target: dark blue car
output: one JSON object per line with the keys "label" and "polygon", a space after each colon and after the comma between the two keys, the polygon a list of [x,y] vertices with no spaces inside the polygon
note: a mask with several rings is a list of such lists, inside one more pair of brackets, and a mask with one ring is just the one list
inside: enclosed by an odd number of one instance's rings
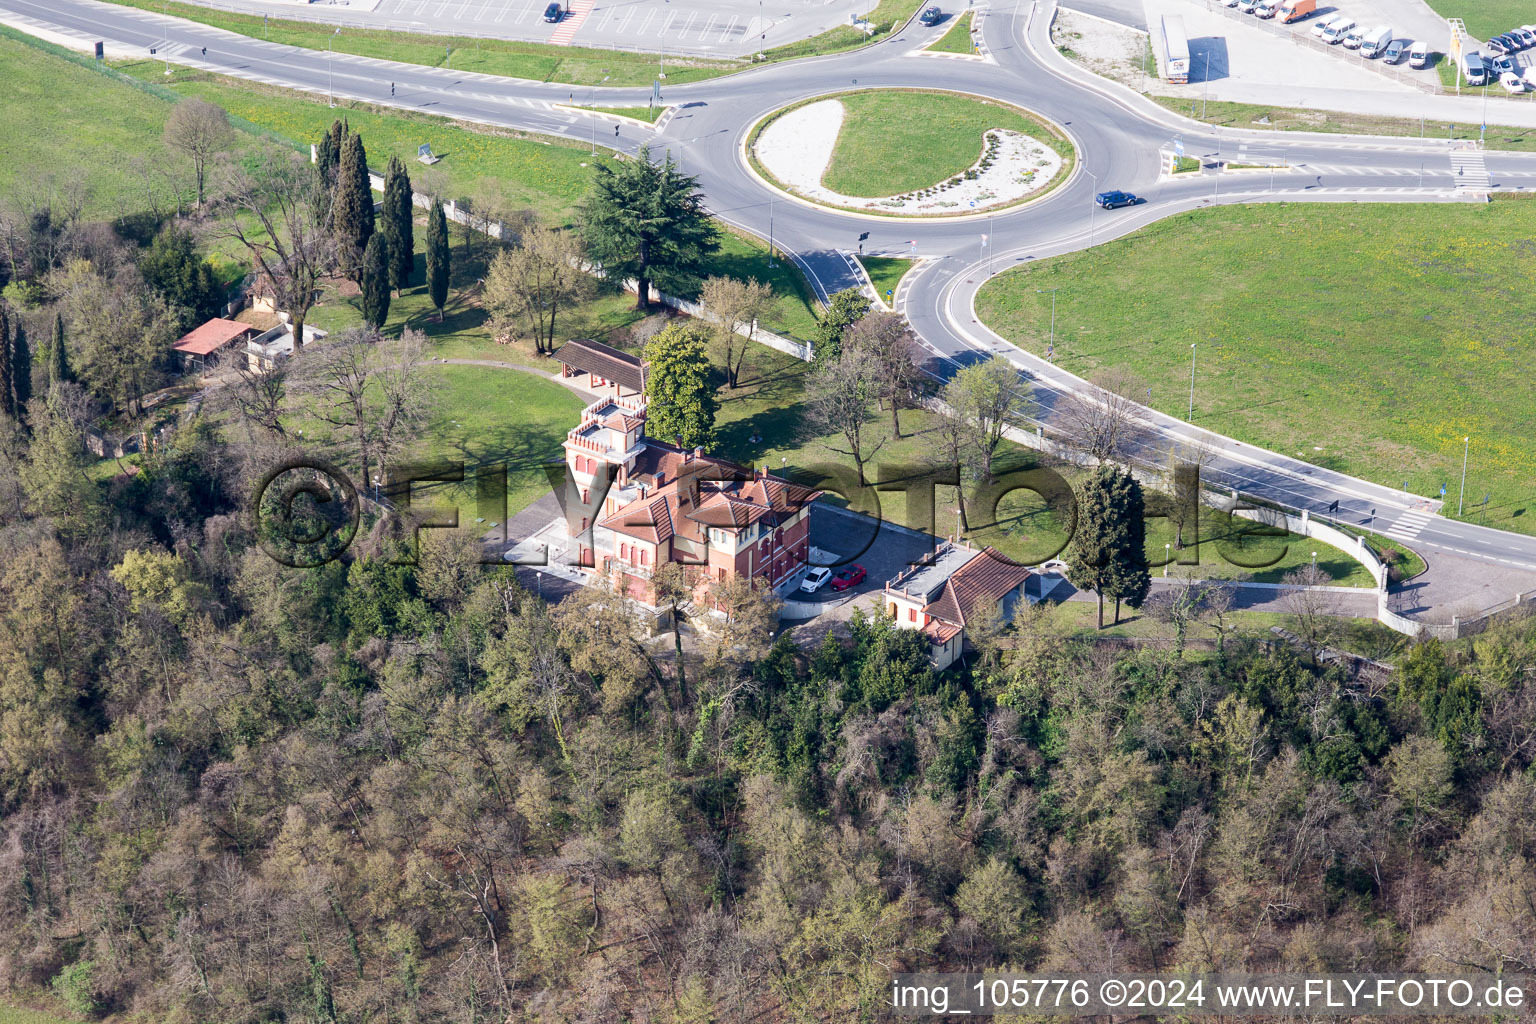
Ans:
{"label": "dark blue car", "polygon": [[924,9],[919,19],[920,23],[925,26],[931,26],[936,24],[942,19],[943,15],[941,9],[936,6],[931,6]]}
{"label": "dark blue car", "polygon": [[1138,202],[1138,198],[1131,193],[1117,190],[1097,194],[1094,201],[1099,208],[1112,209],[1125,206],[1133,206]]}

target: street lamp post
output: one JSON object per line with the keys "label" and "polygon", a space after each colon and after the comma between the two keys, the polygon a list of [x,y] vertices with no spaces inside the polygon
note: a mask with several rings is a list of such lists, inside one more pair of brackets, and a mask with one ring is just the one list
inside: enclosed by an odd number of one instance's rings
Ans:
{"label": "street lamp post", "polygon": [[768,257],[768,265],[770,269],[775,267],[774,256],[774,215],[773,211],[774,201],[770,196],[770,247]]}
{"label": "street lamp post", "polygon": [[[1050,328],[1050,350],[1054,353],[1054,327],[1056,316],[1056,288],[1048,289],[1052,295],[1052,310]],[[1043,293],[1047,289],[1036,289],[1037,293]]]}
{"label": "street lamp post", "polygon": [[1464,456],[1462,477],[1458,497],[1458,516],[1462,515],[1469,446],[1469,435],[1464,438]]}
{"label": "street lamp post", "polygon": [[332,44],[335,37],[341,30],[339,26],[333,32],[331,37],[328,37],[327,46],[327,61],[328,95],[329,106],[333,108],[336,106],[334,99],[332,69]]}
{"label": "street lamp post", "polygon": [[1189,412],[1188,419],[1192,424],[1193,418],[1193,405],[1195,378],[1195,369],[1196,349],[1197,343],[1191,343],[1191,370],[1189,400]]}
{"label": "street lamp post", "polygon": [[1171,543],[1165,543],[1165,559],[1163,576],[1168,577],[1168,568],[1171,561]]}
{"label": "street lamp post", "polygon": [[1097,206],[1098,182],[1097,176],[1092,172],[1087,170],[1086,165],[1083,169],[1092,179],[1094,184],[1095,200],[1090,209],[1090,249],[1093,245],[1094,235],[1094,225]]}
{"label": "street lamp post", "polygon": [[1202,113],[1201,120],[1206,121],[1206,110],[1208,98],[1210,60],[1211,54],[1209,48],[1206,55],[1206,62],[1204,80],[1203,79],[1204,92],[1202,100]]}

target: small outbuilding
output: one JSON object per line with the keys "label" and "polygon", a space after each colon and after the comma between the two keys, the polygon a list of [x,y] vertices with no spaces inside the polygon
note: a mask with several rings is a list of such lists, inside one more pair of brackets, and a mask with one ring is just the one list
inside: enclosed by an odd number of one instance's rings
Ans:
{"label": "small outbuilding", "polygon": [[221,353],[242,345],[255,333],[252,325],[233,320],[214,318],[186,334],[173,345],[173,350],[179,355],[182,372],[187,373],[201,372]]}

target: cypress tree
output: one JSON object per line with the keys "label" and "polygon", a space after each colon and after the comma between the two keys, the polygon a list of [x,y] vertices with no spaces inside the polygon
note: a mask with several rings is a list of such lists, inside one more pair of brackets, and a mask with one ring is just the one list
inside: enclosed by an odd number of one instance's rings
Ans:
{"label": "cypress tree", "polygon": [[365,321],[376,330],[382,329],[387,317],[390,304],[390,291],[389,282],[391,261],[390,244],[384,233],[375,233],[368,241],[364,255],[361,285],[362,291],[362,310]]}
{"label": "cypress tree", "polygon": [[438,312],[441,322],[448,292],[450,271],[449,241],[446,217],[440,201],[434,201],[429,218],[426,257],[427,284],[429,295]]}
{"label": "cypress tree", "polygon": [[1098,467],[1085,485],[1080,496],[1077,527],[1068,561],[1068,579],[1078,589],[1095,591],[1098,598],[1098,624],[1102,629],[1104,597],[1116,598],[1116,622],[1121,601],[1139,608],[1151,587],[1145,551],[1144,499],[1139,485],[1127,472],[1106,463]]}
{"label": "cypress tree", "polygon": [[19,322],[16,327],[12,349],[12,363],[14,407],[18,418],[25,416],[27,404],[32,396],[32,356],[24,325]]}
{"label": "cypress tree", "polygon": [[360,135],[349,132],[343,145],[336,187],[334,206],[334,229],[337,237],[343,269],[347,276],[360,283],[363,252],[374,231],[374,203],[366,160],[366,153]]}
{"label": "cypress tree", "polygon": [[1122,525],[1118,543],[1105,586],[1105,593],[1115,599],[1114,623],[1118,625],[1122,600],[1134,609],[1140,607],[1150,592],[1150,576],[1145,547],[1145,498],[1141,486],[1129,472],[1113,467],[1114,486],[1111,492],[1116,517]]}
{"label": "cypress tree", "polygon": [[349,131],[347,121],[337,119],[327,130],[317,149],[316,164],[323,181],[329,186],[334,186],[336,175],[339,165],[342,145]]}
{"label": "cypress tree", "polygon": [[398,156],[392,155],[387,169],[384,194],[382,229],[388,237],[391,257],[389,275],[390,286],[400,293],[408,284],[414,268],[414,248],[412,186],[404,165]]}
{"label": "cypress tree", "polygon": [[14,401],[14,383],[9,312],[6,304],[0,300],[0,414],[15,417],[16,413]]}
{"label": "cypress tree", "polygon": [[65,336],[64,322],[61,313],[56,315],[53,337],[49,352],[49,361],[48,384],[50,389],[71,379]]}

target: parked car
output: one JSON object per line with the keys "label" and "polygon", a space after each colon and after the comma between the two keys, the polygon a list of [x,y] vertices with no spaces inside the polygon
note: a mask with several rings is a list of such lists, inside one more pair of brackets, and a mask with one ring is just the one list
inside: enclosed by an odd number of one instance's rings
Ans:
{"label": "parked car", "polygon": [[1239,12],[1247,14],[1253,14],[1256,6],[1256,0],[1239,0],[1236,6]]}
{"label": "parked car", "polygon": [[554,2],[548,5],[544,11],[543,20],[548,23],[557,23],[563,19],[564,11],[560,3]]}
{"label": "parked car", "polygon": [[1409,45],[1409,66],[1414,69],[1423,69],[1429,65],[1430,57],[1430,51],[1427,43],[1422,41],[1415,41]]}
{"label": "parked car", "polygon": [[1487,69],[1481,53],[1477,51],[1464,53],[1462,63],[1462,72],[1469,85],[1478,86],[1486,84],[1488,77]]}
{"label": "parked car", "polygon": [[1500,84],[1510,93],[1524,93],[1526,89],[1526,83],[1519,74],[1512,70],[1503,72],[1500,76]]}
{"label": "parked car", "polygon": [[1343,46],[1347,49],[1360,49],[1368,31],[1364,26],[1357,25],[1346,33],[1342,41]]}
{"label": "parked car", "polygon": [[1484,62],[1487,67],[1490,77],[1497,77],[1507,73],[1516,73],[1518,65],[1512,57],[1507,55],[1498,57],[1484,58]]}
{"label": "parked car", "polygon": [[825,567],[813,567],[800,582],[799,591],[806,593],[814,593],[820,590],[832,577],[832,571]]}
{"label": "parked car", "polygon": [[1356,24],[1354,20],[1346,15],[1340,15],[1328,23],[1321,36],[1323,41],[1331,45],[1336,45],[1345,41],[1356,28]]}
{"label": "parked car", "polygon": [[1387,46],[1382,57],[1386,64],[1398,64],[1408,56],[1412,41],[1402,38],[1394,38]]}
{"label": "parked car", "polygon": [[1310,31],[1314,37],[1321,38],[1326,31],[1336,22],[1342,23],[1349,21],[1348,17],[1340,13],[1336,13],[1326,18],[1322,18],[1314,23]]}
{"label": "parked car", "polygon": [[831,582],[831,590],[839,592],[849,590],[866,579],[866,570],[860,564],[854,564],[836,573]]}
{"label": "parked car", "polygon": [[1536,45],[1536,32],[1526,27],[1522,27],[1511,30],[1506,34],[1517,41],[1522,49]]}
{"label": "parked car", "polygon": [[1528,46],[1536,46],[1536,25],[1525,25],[1521,27],[1521,31],[1526,38]]}
{"label": "parked car", "polygon": [[1135,206],[1140,200],[1133,194],[1118,190],[1099,193],[1095,196],[1095,204],[1100,208],[1111,209],[1126,206]]}
{"label": "parked car", "polygon": [[920,23],[925,26],[933,26],[943,19],[943,13],[939,7],[935,6],[931,6],[924,9],[919,19]]}
{"label": "parked car", "polygon": [[1255,16],[1261,19],[1269,19],[1275,17],[1280,7],[1280,0],[1259,0],[1253,12]]}
{"label": "parked car", "polygon": [[1494,36],[1488,40],[1485,48],[1490,53],[1494,55],[1501,55],[1509,52],[1512,48],[1506,38],[1501,36]]}
{"label": "parked car", "polygon": [[1241,0],[1223,0],[1224,4],[1229,7],[1237,7],[1240,1]]}
{"label": "parked car", "polygon": [[1392,40],[1391,30],[1387,25],[1378,26],[1363,34],[1358,48],[1362,56],[1368,58],[1377,58],[1383,54]]}

